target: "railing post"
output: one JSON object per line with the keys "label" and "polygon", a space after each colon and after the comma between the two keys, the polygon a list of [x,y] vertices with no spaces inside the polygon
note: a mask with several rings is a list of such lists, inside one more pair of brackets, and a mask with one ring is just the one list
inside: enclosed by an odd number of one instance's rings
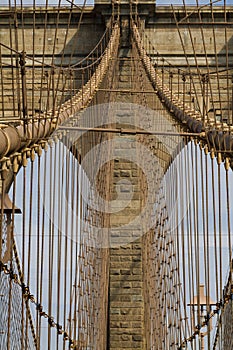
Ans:
{"label": "railing post", "polygon": [[162,57],[162,63],[163,61],[162,67],[162,71],[161,69],[162,73],[162,91],[164,91],[164,60]]}
{"label": "railing post", "polygon": [[83,90],[84,86],[84,71],[83,67],[81,72],[82,82],[82,106],[83,108],[84,100],[84,94]]}
{"label": "railing post", "polygon": [[178,98],[179,100],[180,90],[180,69],[178,69],[178,89],[177,90]]}
{"label": "railing post", "polygon": [[184,73],[182,76],[183,86],[183,112],[185,108],[185,101],[186,87],[186,83],[185,85],[186,81],[186,77]]}
{"label": "railing post", "polygon": [[[27,103],[27,97],[26,78],[26,69],[25,64],[26,66],[25,56],[26,56],[25,52],[21,52],[19,55],[19,60],[21,76],[22,92],[22,105],[23,119],[24,127],[25,129],[27,114],[28,114]],[[26,128],[24,131],[26,132]]]}
{"label": "railing post", "polygon": [[206,90],[205,86],[206,80],[206,76],[204,73],[202,76],[202,101],[203,107],[202,105],[203,120],[205,120],[205,115],[207,115],[206,104],[206,98],[205,100],[206,94]]}

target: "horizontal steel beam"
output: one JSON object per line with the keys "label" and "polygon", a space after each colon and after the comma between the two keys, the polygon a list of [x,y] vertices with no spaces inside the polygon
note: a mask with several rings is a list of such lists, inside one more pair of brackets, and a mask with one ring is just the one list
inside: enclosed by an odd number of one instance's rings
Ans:
{"label": "horizontal steel beam", "polygon": [[203,132],[199,133],[184,132],[156,131],[150,130],[152,131],[146,130],[134,129],[114,128],[95,128],[83,127],[73,126],[75,127],[69,126],[60,126],[57,131],[61,130],[72,131],[85,131],[98,132],[119,133],[123,135],[125,134],[128,135],[138,135],[136,134],[145,135],[153,135],[178,136],[188,136],[193,137],[191,136],[205,137],[207,133]]}

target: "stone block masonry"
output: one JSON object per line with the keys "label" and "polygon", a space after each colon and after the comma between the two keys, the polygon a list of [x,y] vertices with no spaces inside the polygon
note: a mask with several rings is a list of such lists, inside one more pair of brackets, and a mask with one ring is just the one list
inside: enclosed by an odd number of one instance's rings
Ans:
{"label": "stone block masonry", "polygon": [[144,313],[142,287],[142,267],[141,244],[141,238],[132,243],[111,249],[110,252],[110,314],[109,316],[110,320],[110,338],[109,349],[145,349],[144,334],[143,323],[144,325]]}
{"label": "stone block masonry", "polygon": [[[142,266],[142,243],[141,245],[142,228],[131,224],[134,219],[140,214],[141,206],[140,176],[142,175],[140,169],[134,161],[130,161],[130,154],[137,152],[136,147],[135,136],[126,135],[117,137],[114,150],[114,166],[111,198],[114,211],[110,217],[111,234],[110,237],[111,246],[110,251],[110,275],[109,298],[109,338],[108,349],[114,350],[127,349],[127,350],[138,349],[142,350],[146,349],[144,333],[144,312]],[[121,49],[119,53],[117,89],[132,89],[132,83],[133,75],[130,57],[131,53],[129,39],[127,29],[127,20],[123,20],[122,25]],[[115,112],[116,123],[117,127],[135,127],[135,117],[133,112],[130,107],[130,103],[134,102],[131,95],[118,93],[116,101],[120,103],[125,103]],[[132,197],[130,201],[128,200],[131,195]]]}

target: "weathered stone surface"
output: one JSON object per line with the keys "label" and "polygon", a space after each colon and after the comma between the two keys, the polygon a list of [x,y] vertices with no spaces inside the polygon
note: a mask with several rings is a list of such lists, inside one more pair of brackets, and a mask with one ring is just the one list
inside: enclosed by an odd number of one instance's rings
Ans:
{"label": "weathered stone surface", "polygon": [[[125,223],[129,223],[140,213],[141,203],[141,196],[138,167],[135,163],[127,159],[127,153],[135,147],[135,136],[121,136],[123,142],[117,142],[114,154],[116,158],[114,162],[112,197],[117,199],[116,191],[119,191],[125,198],[118,201],[112,204],[112,208],[120,211],[111,215],[110,220],[112,227],[111,241],[115,242],[116,246],[110,250],[110,326],[109,333],[111,350],[128,349],[146,349],[144,338],[143,286],[142,279],[141,234],[142,236],[141,227],[133,226],[127,229],[123,227]],[[126,122],[128,128],[134,126],[136,122],[133,115],[132,111],[124,105],[124,108],[116,113],[116,116],[119,127]],[[129,89],[129,72],[131,68],[129,62],[123,60],[120,64],[119,88],[125,89]],[[124,102],[132,102],[130,94],[124,94]],[[133,196],[128,204],[129,192],[133,190]],[[123,53],[127,56],[131,53],[129,49]],[[119,96],[119,101],[122,102],[122,96]]]}

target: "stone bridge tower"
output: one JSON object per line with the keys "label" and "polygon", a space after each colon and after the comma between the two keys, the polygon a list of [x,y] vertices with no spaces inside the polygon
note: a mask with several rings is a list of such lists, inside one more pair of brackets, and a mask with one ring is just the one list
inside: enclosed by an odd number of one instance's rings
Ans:
{"label": "stone bridge tower", "polygon": [[[142,241],[142,227],[135,226],[131,226],[131,229],[126,229],[128,223],[132,222],[136,216],[140,213],[143,197],[141,186],[141,177],[140,168],[135,164],[127,160],[124,153],[136,152],[135,140],[135,136],[126,136],[122,135],[115,146],[114,155],[114,163],[111,198],[112,202],[120,192],[123,206],[129,192],[129,181],[133,188],[133,197],[130,204],[123,209],[111,214],[110,221],[111,232],[110,237],[111,242],[110,255],[109,284],[109,304],[108,341],[107,350],[113,350],[126,349],[130,350],[135,349],[146,350],[146,345],[144,323],[145,316],[144,311],[143,270]],[[137,101],[137,96],[129,92],[135,88],[135,81],[137,73],[132,64],[133,56],[130,38],[130,22],[129,18],[130,10],[130,2],[124,0],[120,2],[120,14],[121,32],[120,47],[118,53],[118,58],[117,69],[118,73],[116,90],[123,91],[117,95],[116,102],[119,103],[119,109],[115,110],[116,116],[117,127],[121,128],[127,125],[136,126],[135,111],[129,106]],[[95,0],[95,10],[107,19],[110,15],[112,11],[112,2],[107,0]],[[155,7],[155,1],[150,1],[142,0],[137,2],[140,13],[144,16],[154,13]]]}

